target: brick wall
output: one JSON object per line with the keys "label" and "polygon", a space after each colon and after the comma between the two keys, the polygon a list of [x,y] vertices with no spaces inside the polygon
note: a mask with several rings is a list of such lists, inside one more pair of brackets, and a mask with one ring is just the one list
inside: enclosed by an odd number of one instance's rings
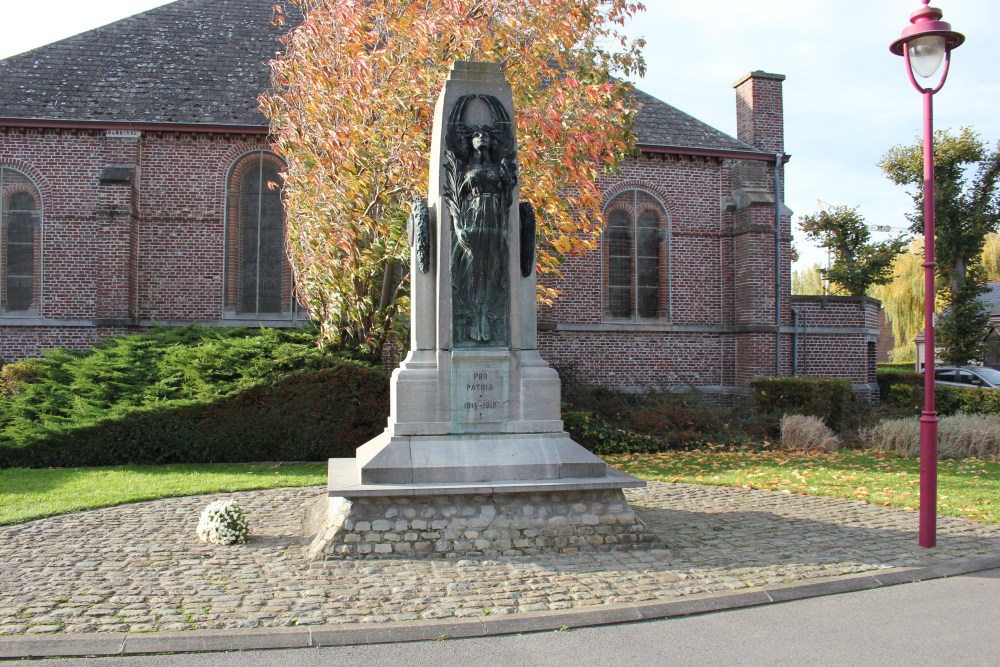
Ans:
{"label": "brick wall", "polygon": [[878,354],[879,324],[883,317],[880,301],[864,297],[796,296],[792,300],[792,307],[798,312],[798,370],[800,374],[818,377],[845,377],[850,379],[859,393],[868,392],[873,398],[877,396],[875,370]]}
{"label": "brick wall", "polygon": [[[567,258],[561,279],[549,283],[563,292],[553,306],[540,309],[539,349],[556,366],[571,367],[585,381],[612,386],[696,386],[715,391],[739,393],[751,377],[799,372],[812,375],[849,377],[857,385],[867,384],[871,371],[869,348],[877,326],[875,302],[793,300],[790,293],[790,220],[787,210],[777,207],[781,236],[779,267],[780,322],[776,322],[774,154],[783,151],[781,76],[755,72],[736,83],[739,138],[763,151],[759,159],[647,153],[626,160],[620,174],[600,181],[605,202],[636,188],[662,208],[659,310],[655,317],[611,318],[605,293],[606,265],[602,251]],[[40,190],[44,208],[41,293],[42,309],[35,318],[0,317],[0,358],[31,356],[50,346],[87,347],[103,336],[139,330],[154,321],[224,323],[227,178],[231,169],[245,154],[267,148],[263,137],[221,133],[0,129],[0,165],[26,174]],[[110,165],[134,168],[132,180],[101,181],[102,170]],[[802,316],[797,334],[793,326],[793,308]]]}
{"label": "brick wall", "polygon": [[[774,159],[746,160],[645,154],[625,162],[620,175],[601,182],[606,203],[621,191],[636,187],[657,197],[669,215],[669,262],[663,287],[669,307],[662,318],[635,318],[629,323],[608,316],[603,289],[602,252],[568,258],[562,279],[547,282],[563,293],[553,306],[540,309],[539,349],[553,365],[570,368],[582,380],[608,386],[696,386],[712,391],[741,393],[750,379],[761,376],[801,374],[849,378],[861,395],[870,395],[874,376],[873,347],[877,334],[877,303],[870,300],[812,302],[793,300],[790,287],[791,249],[791,214],[783,205],[783,164],[776,208]],[[782,76],[755,71],[736,83],[738,137],[769,155],[783,153]],[[779,262],[775,263],[775,212],[780,226]],[[793,325],[793,307],[808,327],[797,332]]]}
{"label": "brick wall", "polygon": [[[218,321],[222,319],[225,192],[227,172],[243,153],[268,148],[264,137],[228,134],[0,128],[0,165],[20,172],[32,179],[42,196],[44,242],[39,244],[41,309],[30,317],[0,316],[0,358],[11,359],[36,355],[42,350],[57,346],[80,349],[93,345],[100,337],[136,330],[153,321]],[[131,181],[101,181],[102,171],[109,166],[123,166],[135,170]]]}

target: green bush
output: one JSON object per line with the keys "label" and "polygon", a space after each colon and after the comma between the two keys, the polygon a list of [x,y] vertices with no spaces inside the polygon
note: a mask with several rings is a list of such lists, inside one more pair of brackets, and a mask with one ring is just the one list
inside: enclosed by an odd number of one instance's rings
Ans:
{"label": "green bush", "polygon": [[[922,395],[923,375],[911,369],[900,370],[879,370],[876,375],[881,401],[897,407],[910,407],[914,397],[919,400]],[[897,386],[911,387],[910,391],[901,390],[894,392],[893,388]]]}
{"label": "green bush", "polygon": [[[1000,390],[942,385],[935,385],[935,409],[940,415],[971,414],[983,414],[1000,415]],[[878,378],[882,403],[897,408],[904,408],[914,413],[922,412],[924,400],[924,384],[923,375],[914,372],[894,373],[879,373]]]}
{"label": "green bush", "polygon": [[890,386],[887,394],[880,393],[883,403],[893,407],[906,408],[918,410],[921,403],[921,398],[922,392],[919,388],[909,384],[894,384]]}
{"label": "green bush", "polygon": [[971,387],[935,386],[935,406],[938,413],[944,415],[952,415],[961,413],[968,414],[1000,415],[1000,390],[986,389]]}
{"label": "green bush", "polygon": [[666,441],[653,435],[641,433],[616,425],[598,416],[585,412],[565,412],[563,415],[564,427],[574,440],[589,450],[600,455],[630,453],[649,453],[663,451],[670,449]]}
{"label": "green bush", "polygon": [[563,413],[564,426],[573,439],[597,455],[655,453],[671,450],[687,450],[724,447],[759,447],[762,443],[758,438],[735,432],[724,432],[706,433],[689,430],[671,430],[653,433],[632,429],[587,412],[571,411]]}
{"label": "green bush", "polygon": [[772,418],[776,424],[783,414],[809,415],[821,418],[830,428],[838,431],[844,428],[852,403],[852,388],[849,380],[840,378],[814,378],[797,376],[784,378],[754,378],[749,383],[752,407],[755,414]]}
{"label": "green bush", "polygon": [[56,349],[37,362],[40,374],[17,395],[0,400],[0,466],[85,466],[133,463],[180,463],[309,460],[353,456],[356,447],[383,430],[388,411],[388,378],[383,371],[319,350],[313,331],[246,330],[186,327],[109,340],[85,354]]}

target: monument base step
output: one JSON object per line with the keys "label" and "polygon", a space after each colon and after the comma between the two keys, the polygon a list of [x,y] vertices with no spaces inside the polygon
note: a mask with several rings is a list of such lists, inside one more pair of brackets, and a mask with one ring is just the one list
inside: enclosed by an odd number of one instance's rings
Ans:
{"label": "monument base step", "polygon": [[411,489],[410,494],[388,495],[356,495],[350,498],[327,495],[316,503],[306,529],[315,536],[309,548],[309,556],[314,559],[375,558],[446,558],[527,556],[546,553],[568,553],[646,549],[659,546],[658,538],[635,516],[620,488],[583,488],[556,490],[504,491],[462,492],[450,485],[444,492]]}

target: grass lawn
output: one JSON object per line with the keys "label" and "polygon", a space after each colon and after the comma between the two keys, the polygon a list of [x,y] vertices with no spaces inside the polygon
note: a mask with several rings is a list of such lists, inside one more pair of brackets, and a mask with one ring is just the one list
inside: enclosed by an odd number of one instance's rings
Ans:
{"label": "grass lawn", "polygon": [[[703,451],[604,457],[611,465],[646,479],[731,486],[828,496],[909,509],[918,508],[919,461],[888,455],[847,450],[831,455],[802,455],[783,452]],[[326,464],[305,464],[270,466],[245,464],[185,465],[50,469],[0,469],[0,524],[9,524],[73,511],[167,497],[242,490],[326,484]],[[1000,463],[969,459],[939,461],[939,513],[1000,525]]]}
{"label": "grass lawn", "polygon": [[[802,455],[784,452],[702,451],[604,457],[609,463],[620,469],[645,479],[740,487],[835,497],[914,510],[919,507],[919,461],[885,454],[844,450],[835,454]],[[938,461],[938,513],[1000,525],[1000,462],[966,459]]]}
{"label": "grass lawn", "polygon": [[0,525],[17,523],[32,519],[79,510],[168,497],[244,490],[326,484],[327,478],[327,465],[318,463],[272,466],[245,464],[197,464],[154,466],[130,466],[95,468],[28,469],[22,468],[0,469]]}

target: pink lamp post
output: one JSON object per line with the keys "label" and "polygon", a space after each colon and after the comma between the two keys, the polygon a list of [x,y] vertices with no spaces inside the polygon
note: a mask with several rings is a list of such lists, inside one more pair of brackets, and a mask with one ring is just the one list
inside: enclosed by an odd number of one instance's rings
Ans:
{"label": "pink lamp post", "polygon": [[[951,50],[961,45],[965,39],[962,34],[952,31],[949,23],[943,22],[941,10],[928,6],[929,0],[922,0],[923,6],[910,15],[910,25],[903,30],[901,36],[890,45],[890,52],[904,57],[910,82],[923,96],[924,123],[923,128],[924,169],[925,305],[925,363],[924,370],[925,402],[921,417],[919,542],[921,547],[934,547],[936,542],[938,418],[935,406],[934,366],[935,348],[934,338],[935,258],[933,134],[932,96],[943,87],[948,73]],[[928,88],[918,82],[917,77],[927,80],[934,76],[944,61],[944,68],[936,85]]]}

